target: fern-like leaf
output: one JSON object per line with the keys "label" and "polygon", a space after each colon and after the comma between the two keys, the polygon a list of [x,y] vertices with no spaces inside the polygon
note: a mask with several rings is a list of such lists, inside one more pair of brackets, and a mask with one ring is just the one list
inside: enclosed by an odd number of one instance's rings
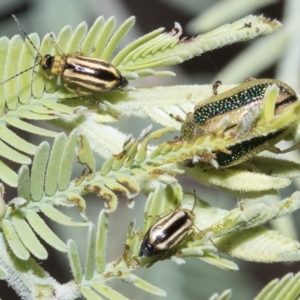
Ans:
{"label": "fern-like leaf", "polygon": [[[55,208],[56,205],[77,206],[84,220],[86,220],[85,211],[86,204],[82,195],[89,193],[95,193],[104,197],[107,201],[107,211],[114,211],[117,205],[117,197],[114,191],[122,192],[130,199],[139,192],[139,186],[129,172],[122,174],[112,172],[104,178],[96,168],[95,160],[87,139],[83,136],[79,137],[75,130],[68,138],[63,134],[58,135],[54,142],[52,150],[47,142],[43,142],[37,149],[30,174],[28,166],[22,166],[19,172],[18,185],[18,197],[10,201],[8,205],[3,202],[2,213],[2,225],[4,234],[13,253],[20,259],[28,259],[30,253],[41,259],[45,259],[48,253],[36,237],[36,233],[46,242],[61,252],[67,252],[67,247],[46,224],[36,212],[40,211],[57,223],[67,226],[87,227],[90,223],[84,222],[76,222]],[[77,147],[79,147],[77,154],[79,161],[87,170],[79,178],[72,180],[72,169]]]}
{"label": "fern-like leaf", "polygon": [[[250,208],[228,211],[211,207],[198,198],[195,207],[195,226],[201,230],[190,231],[176,247],[169,249],[163,257],[143,258],[138,257],[140,244],[145,234],[161,215],[179,208],[193,209],[194,196],[183,192],[175,177],[185,172],[201,182],[232,194],[253,197],[274,193],[279,188],[291,184],[281,171],[282,160],[276,168],[276,178],[259,165],[259,159],[222,171],[211,168],[205,172],[199,167],[191,171],[182,164],[186,159],[203,158],[203,162],[212,167],[216,151],[223,150],[239,142],[286,127],[297,121],[298,104],[292,105],[275,119],[264,107],[254,129],[248,136],[235,139],[206,136],[190,141],[173,140],[154,147],[149,142],[181,127],[170,117],[170,113],[184,117],[185,113],[193,111],[193,105],[212,93],[211,87],[160,87],[98,93],[90,96],[81,97],[63,88],[56,79],[52,80],[45,77],[37,65],[36,72],[28,71],[0,86],[3,132],[1,156],[23,164],[18,174],[10,172],[8,167],[1,169],[0,179],[18,187],[18,196],[5,204],[2,190],[0,202],[0,213],[3,232],[1,236],[1,265],[8,267],[12,260],[8,254],[25,264],[34,257],[46,260],[48,253],[36,235],[61,252],[67,252],[75,282],[68,284],[73,299],[81,293],[89,299],[113,298],[118,299],[128,299],[107,285],[112,279],[121,279],[155,295],[166,296],[165,292],[131,273],[140,266],[150,266],[159,260],[172,258],[175,263],[183,263],[186,257],[196,257],[221,268],[229,270],[238,270],[237,264],[216,255],[216,250],[248,260],[269,262],[299,260],[299,243],[261,226],[266,222],[290,214],[300,207],[298,193],[274,206],[255,205]],[[76,53],[108,60],[129,79],[153,75],[173,75],[167,71],[155,71],[154,68],[180,63],[204,52],[235,42],[246,40],[270,33],[280,26],[279,22],[259,17],[249,16],[230,25],[223,26],[205,35],[190,39],[182,38],[180,25],[176,23],[173,31],[165,33],[161,28],[131,43],[112,58],[117,45],[134,24],[134,18],[129,18],[114,32],[116,25],[115,19],[98,18],[90,30],[84,22],[73,31],[69,25],[63,28],[55,39],[61,50],[54,46],[49,34],[40,42],[36,34],[29,35],[32,41],[40,50],[41,54],[57,55]],[[141,191],[148,196],[145,212],[146,218],[142,230],[136,229],[133,221],[129,226],[123,254],[112,263],[106,264],[106,252],[108,217],[117,207],[117,191],[131,199]],[[36,55],[30,44],[18,36],[9,41],[5,38],[0,40],[4,55],[0,60],[6,65],[0,77],[4,80],[33,65]],[[67,226],[88,227],[86,264],[81,263],[75,242],[71,240],[66,243],[60,239],[39,216],[39,212],[58,223]],[[119,115],[150,117],[155,121],[167,127],[152,133],[148,127],[136,140],[118,132],[106,124],[117,120]],[[86,205],[84,197],[85,193],[93,193],[105,199],[106,208],[100,212],[97,228],[88,221],[85,212]],[[52,150],[46,141],[37,147],[19,139],[8,129],[7,125],[36,134],[55,138]],[[29,124],[27,120],[51,121],[69,129],[77,128],[69,137]],[[46,286],[51,286],[50,290],[36,288],[38,295],[47,293],[61,297],[63,288],[47,274],[42,274]],[[77,206],[83,221],[76,222],[54,206]],[[32,267],[17,275],[22,279],[33,276],[31,291],[38,285],[40,279]],[[96,148],[107,158],[99,171],[93,153]],[[82,173],[73,180],[73,166],[75,157],[82,166]],[[289,163],[283,171],[297,177],[297,164]],[[248,182],[265,180],[264,186],[250,186]],[[0,275],[4,277],[10,273],[3,268]],[[249,163],[257,173],[248,173]],[[230,293],[226,292],[218,298],[227,299]],[[34,153],[31,173],[28,166]],[[237,176],[243,176],[244,181],[236,180]],[[19,141],[23,146],[16,146]],[[251,153],[250,158],[257,153]]]}
{"label": "fern-like leaf", "polygon": [[298,299],[300,292],[300,286],[299,281],[300,273],[292,274],[294,273],[289,273],[284,276],[284,277],[279,280],[280,279],[275,279],[273,280],[265,286],[261,292],[255,297],[255,300],[294,300]]}
{"label": "fern-like leaf", "polygon": [[[130,44],[112,61],[126,76],[126,71],[135,72],[135,76],[140,76],[139,71],[143,76],[143,71],[154,68],[169,65],[175,65],[207,51],[215,49],[234,42],[251,39],[259,35],[264,35],[269,33],[281,25],[277,22],[271,21],[261,17],[248,16],[234,23],[229,27],[227,25],[219,28],[211,32],[192,39],[182,38],[182,30],[180,25],[176,22],[173,30],[169,33],[162,33],[154,37],[150,34],[147,43],[143,36],[142,41],[136,40],[134,49]],[[251,23],[251,27],[246,25]],[[235,30],[235,35],[231,32]]]}
{"label": "fern-like leaf", "polygon": [[[65,105],[57,103],[57,98],[78,98],[78,95],[67,91],[57,84],[56,78],[51,80],[45,77],[40,65],[15,77],[13,76],[33,66],[36,55],[35,51],[27,38],[24,43],[19,35],[9,41],[5,38],[0,39],[1,54],[0,61],[6,62],[0,77],[4,80],[13,77],[13,78],[0,86],[0,94],[1,98],[0,111],[2,106],[2,123],[5,129],[7,125],[35,134],[51,137],[56,137],[56,133],[28,123],[27,120],[42,120],[46,121],[61,119],[70,123],[69,115],[72,115],[72,127],[78,117],[82,116],[83,120],[88,117],[83,110],[78,110],[78,105],[70,109],[71,101]],[[158,75],[170,75],[170,73],[162,71],[155,72],[153,68],[179,63],[209,50],[239,41],[270,33],[281,25],[277,22],[268,20],[262,17],[250,16],[233,24],[230,30],[221,27],[213,33],[188,40],[180,37],[182,32],[178,23],[170,33],[163,33],[163,29],[159,29],[141,38],[124,48],[120,53],[116,55],[112,62],[127,78],[137,78],[141,76]],[[66,53],[81,53],[85,55],[110,60],[119,42],[134,24],[134,17],[128,18],[114,34],[116,23],[114,18],[110,18],[105,22],[101,16],[95,22],[89,31],[86,24],[82,23],[73,31],[71,27],[67,26],[61,30],[56,40],[60,48]],[[30,155],[34,154],[35,146],[19,139],[20,144],[15,148],[17,139],[10,134],[0,138],[9,145],[2,144],[0,156],[21,164],[31,164],[31,159],[23,154],[19,153],[21,149]],[[55,46],[48,33],[40,44],[39,37],[35,34],[30,34],[29,38],[42,55],[49,54],[53,55],[57,54],[62,55],[61,50]],[[7,170],[0,175],[0,179],[16,187],[16,175],[3,162],[3,167]],[[101,122],[112,122],[115,118],[115,111],[124,111],[117,108],[110,108]],[[213,42],[217,36],[219,40],[222,35],[222,44]],[[118,101],[123,100],[128,103],[122,94],[117,97]],[[9,113],[3,114],[6,105]],[[104,93],[101,99],[107,98]],[[250,22],[250,27],[244,26]],[[81,100],[81,104],[86,102]]]}

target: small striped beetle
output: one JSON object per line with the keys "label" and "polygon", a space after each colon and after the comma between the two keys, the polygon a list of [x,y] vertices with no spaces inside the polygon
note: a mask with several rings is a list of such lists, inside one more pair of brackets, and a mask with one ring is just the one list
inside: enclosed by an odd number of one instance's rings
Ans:
{"label": "small striped beetle", "polygon": [[[101,59],[78,55],[65,54],[53,56],[49,54],[47,54],[43,57],[31,41],[24,29],[16,17],[17,16],[12,15],[18,26],[28,40],[37,52],[41,59],[31,67],[8,79],[1,83],[0,84],[1,85],[17,76],[34,68],[39,64],[46,71],[50,73],[50,76],[45,76],[50,79],[56,76],[61,76],[64,87],[73,92],[84,95],[91,94],[95,92],[110,91],[127,86],[128,82],[126,78],[122,76],[120,72],[113,66],[106,61]],[[52,35],[50,36],[54,45],[63,53],[63,51],[55,41]]]}
{"label": "small striped beetle", "polygon": [[[141,243],[139,253],[139,257],[152,257],[164,254],[179,244],[194,225],[195,215],[193,211],[195,207],[196,203],[196,194],[194,190],[194,195],[195,199],[194,206],[192,210],[180,208],[176,209],[164,217],[163,217],[149,228],[144,237]],[[204,234],[201,230],[197,228],[200,232]],[[210,240],[215,246],[215,245],[211,239]]]}
{"label": "small striped beetle", "polygon": [[[279,89],[279,95],[275,104],[274,113],[275,116],[281,114],[284,109],[298,100],[297,96],[294,90],[286,84],[280,81],[272,79],[251,79],[236,87],[225,92],[212,96],[196,105],[193,113],[188,113],[185,120],[182,125],[181,132],[181,139],[189,141],[198,137],[198,136],[210,134],[216,136],[224,133],[231,138],[237,138],[246,134],[253,126],[261,110],[266,89],[274,83]],[[216,93],[216,86],[214,86],[214,93]]]}
{"label": "small striped beetle", "polygon": [[195,217],[194,213],[190,210],[184,209],[177,209],[172,212],[166,216],[162,218],[157,222],[149,229],[144,237],[140,247],[139,256],[144,257],[151,257],[159,255],[164,253],[179,244],[180,242],[190,229],[193,225]]}

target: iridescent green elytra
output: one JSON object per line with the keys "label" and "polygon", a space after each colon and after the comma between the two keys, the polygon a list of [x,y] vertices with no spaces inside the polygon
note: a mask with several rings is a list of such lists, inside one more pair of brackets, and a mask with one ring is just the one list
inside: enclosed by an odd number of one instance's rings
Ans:
{"label": "iridescent green elytra", "polygon": [[[197,104],[194,113],[189,113],[183,123],[181,131],[181,140],[189,145],[191,149],[190,156],[185,158],[184,165],[191,167],[195,164],[204,167],[226,168],[243,162],[264,150],[271,151],[277,153],[285,153],[300,147],[300,142],[289,148],[282,151],[274,146],[280,141],[286,138],[293,130],[299,121],[300,103],[294,90],[284,83],[273,79],[256,79],[244,83],[228,91],[211,97]],[[209,161],[203,154],[204,150],[213,155]],[[201,149],[201,140],[205,141],[205,149]]]}
{"label": "iridescent green elytra", "polygon": [[269,133],[268,135],[256,137],[236,144],[227,148],[231,152],[230,154],[219,151],[214,154],[216,155],[215,159],[219,167],[222,168],[238,164],[243,162],[247,160],[265,149],[265,143],[268,142],[268,146],[272,146],[282,139],[287,133],[286,130],[278,130],[280,131]]}
{"label": "iridescent green elytra", "polygon": [[[207,120],[214,117],[225,113],[231,111],[239,109],[243,107],[247,107],[248,104],[263,100],[265,92],[270,83],[271,80],[260,82],[256,82],[262,80],[255,80],[255,85],[244,86],[244,90],[239,90],[242,88],[239,86],[236,88],[238,91],[235,95],[232,89],[229,97],[213,102],[207,104],[195,109],[194,115],[195,123],[199,124],[203,123]],[[280,81],[275,82],[278,86],[281,94],[287,93],[286,85],[282,86]],[[284,100],[285,103],[294,102],[297,98],[292,94]],[[282,104],[281,102],[276,104],[277,106]],[[214,96],[215,101],[217,96]],[[222,94],[219,95],[222,96]]]}
{"label": "iridescent green elytra", "polygon": [[188,113],[181,129],[181,139],[189,141],[203,135],[210,134],[215,136],[225,132],[232,138],[236,138],[241,136],[250,130],[255,122],[261,110],[266,89],[274,83],[279,89],[279,95],[276,102],[274,110],[274,115],[278,115],[290,104],[294,102],[298,99],[294,90],[286,84],[280,81],[273,79],[254,79],[245,82],[238,86],[225,92],[213,96],[197,104],[193,113]]}

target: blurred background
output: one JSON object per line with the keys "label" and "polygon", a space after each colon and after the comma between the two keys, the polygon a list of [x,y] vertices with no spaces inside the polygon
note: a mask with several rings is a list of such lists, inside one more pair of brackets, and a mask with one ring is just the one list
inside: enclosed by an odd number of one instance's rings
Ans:
{"label": "blurred background", "polygon": [[[180,22],[185,35],[190,36],[209,31],[223,24],[237,20],[249,14],[263,15],[272,19],[276,18],[284,24],[283,29],[269,36],[244,43],[235,44],[206,54],[169,69],[177,73],[175,78],[150,77],[130,83],[134,86],[189,84],[208,84],[220,80],[226,84],[240,84],[246,77],[275,78],[284,81],[300,93],[300,0],[294,0],[225,0],[221,1],[213,0],[158,0],[146,1],[114,0],[51,0],[0,0],[0,36],[10,37],[21,33],[10,15],[15,13],[28,33],[37,32],[42,38],[49,30],[57,34],[63,26],[70,24],[74,28],[81,22],[86,21],[90,27],[100,14],[107,18],[115,16],[119,25],[132,14],[137,17],[135,28],[129,33],[121,47],[144,34],[163,26],[168,30],[172,29],[174,22]],[[300,263],[288,264],[278,263],[269,265],[235,260],[241,271],[231,273],[206,264],[200,260],[188,259],[184,265],[178,266],[169,261],[159,262],[149,269],[141,269],[136,272],[137,275],[168,292],[167,299],[179,300],[184,299],[207,299],[214,293],[221,293],[227,289],[232,289],[233,295],[231,299],[253,299],[263,286],[273,279],[284,275],[289,272],[298,272]],[[142,226],[143,210],[145,199],[142,195],[135,199],[134,209],[127,208],[127,199],[120,199],[117,211],[110,216],[109,229],[108,261],[114,260],[122,253],[124,239],[129,222],[135,218],[139,226]],[[207,188],[182,177],[180,179],[187,192],[196,189],[198,196],[212,205],[228,209],[236,208],[237,200],[218,191]],[[71,280],[70,268],[64,255],[48,247],[49,259],[41,264],[49,273],[61,283]],[[293,238],[298,239],[297,230],[299,226],[299,213],[295,213],[292,218],[286,218],[268,225]],[[82,262],[84,262],[86,234],[83,228],[81,236],[77,229],[58,227],[54,229],[63,240],[74,239],[82,253]],[[131,119],[122,118],[115,126],[125,133],[132,133],[135,137],[149,124],[149,120]],[[112,286],[129,298],[141,300],[157,298],[123,282],[113,281]],[[104,203],[100,198],[86,197],[87,205],[87,216],[95,221]],[[279,198],[274,197],[263,200],[272,203],[289,196],[294,190],[299,189],[299,181],[296,180],[288,190],[282,190]],[[7,287],[6,282],[0,282],[0,298],[5,299],[19,299],[13,291]],[[15,195],[15,191],[7,188],[5,198],[8,202]],[[299,156],[294,152],[288,156],[300,161]],[[255,201],[249,200],[244,205],[251,205]],[[78,212],[74,210],[74,215],[78,216]],[[101,159],[97,166],[101,167]]]}

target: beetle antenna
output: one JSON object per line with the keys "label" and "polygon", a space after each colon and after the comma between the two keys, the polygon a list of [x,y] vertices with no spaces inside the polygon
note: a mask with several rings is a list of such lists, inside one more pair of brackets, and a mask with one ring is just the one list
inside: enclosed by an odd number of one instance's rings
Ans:
{"label": "beetle antenna", "polygon": [[39,65],[39,62],[36,63],[31,67],[22,71],[19,73],[11,77],[0,83],[0,86],[9,81],[15,78],[16,77],[17,77],[22,74],[32,69],[38,65]]}
{"label": "beetle antenna", "polygon": [[205,53],[206,55],[211,64],[217,73],[218,76],[221,82],[221,77],[220,73],[218,69],[210,57],[206,51]]}
{"label": "beetle antenna", "polygon": [[[211,238],[209,238],[210,241],[214,246],[217,250],[219,256],[221,259],[221,255],[219,250],[215,243],[213,242]],[[194,188],[193,192],[194,190],[194,205],[192,211],[194,210],[196,203],[197,198],[196,197],[196,192]],[[204,236],[205,236],[205,233],[194,224],[193,226],[197,228],[200,233]]]}
{"label": "beetle antenna", "polygon": [[[25,30],[22,26],[17,18],[13,13],[12,16],[17,24],[19,28],[23,33],[25,35],[25,39],[27,38],[30,43],[37,52],[40,57],[42,58],[42,56],[39,52],[35,45],[32,42],[25,31]],[[40,64],[40,62],[38,62],[33,65],[33,66],[22,71],[9,78],[4,81],[0,83],[0,86],[7,82],[24,73],[30,70],[35,68],[36,66]]]}
{"label": "beetle antenna", "polygon": [[193,192],[194,190],[194,204],[192,210],[193,211],[196,205],[196,199],[197,199],[196,195],[196,191],[194,188]]}
{"label": "beetle antenna", "polygon": [[42,58],[42,56],[39,52],[39,51],[32,42],[28,36],[28,35],[23,27],[20,23],[16,16],[13,13],[12,16],[17,24],[19,28],[23,33],[30,43],[37,52],[40,57]]}

